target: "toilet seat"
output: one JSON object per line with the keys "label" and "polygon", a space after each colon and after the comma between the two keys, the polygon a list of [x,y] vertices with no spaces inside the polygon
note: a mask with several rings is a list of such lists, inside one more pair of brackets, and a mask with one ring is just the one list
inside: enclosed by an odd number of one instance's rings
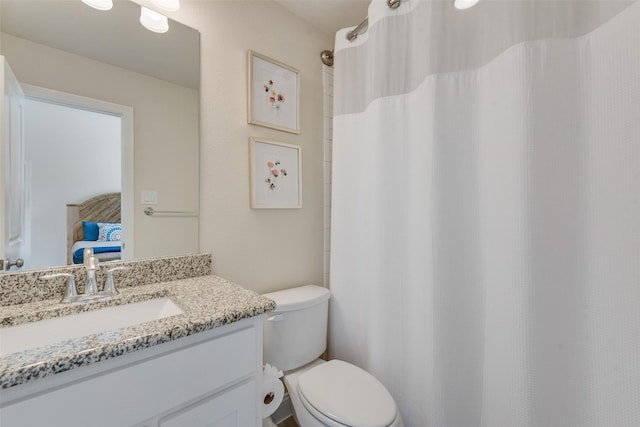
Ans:
{"label": "toilet seat", "polygon": [[326,363],[321,364],[301,374],[298,379],[298,391],[304,406],[315,416],[330,426],[387,427],[393,423],[397,415],[396,405],[392,397],[385,387],[372,375],[354,365],[338,360],[333,360]]}

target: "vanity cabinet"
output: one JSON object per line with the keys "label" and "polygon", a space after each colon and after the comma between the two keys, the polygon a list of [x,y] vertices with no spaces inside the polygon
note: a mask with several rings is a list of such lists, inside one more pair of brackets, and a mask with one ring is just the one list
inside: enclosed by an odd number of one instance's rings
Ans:
{"label": "vanity cabinet", "polygon": [[148,426],[176,427],[181,426],[232,426],[245,427],[261,425],[262,333],[262,315],[223,326],[69,371],[9,388],[0,392],[0,425],[4,427],[63,426],[67,427],[80,426]]}

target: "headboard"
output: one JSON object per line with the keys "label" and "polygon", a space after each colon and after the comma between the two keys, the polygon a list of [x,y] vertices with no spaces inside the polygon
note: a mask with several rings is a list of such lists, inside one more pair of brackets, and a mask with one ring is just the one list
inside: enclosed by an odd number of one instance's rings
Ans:
{"label": "headboard", "polygon": [[99,195],[89,199],[79,204],[67,204],[67,260],[68,264],[72,264],[71,255],[71,248],[74,242],[84,240],[84,229],[82,221],[100,222],[121,223],[121,192],[116,192]]}

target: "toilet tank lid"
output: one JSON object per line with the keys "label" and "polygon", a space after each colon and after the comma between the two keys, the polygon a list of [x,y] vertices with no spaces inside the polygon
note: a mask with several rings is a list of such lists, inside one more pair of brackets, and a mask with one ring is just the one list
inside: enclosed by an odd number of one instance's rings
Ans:
{"label": "toilet tank lid", "polygon": [[276,302],[276,312],[282,312],[298,310],[316,305],[322,303],[330,298],[330,291],[326,288],[314,285],[307,285],[283,290],[265,294],[263,296]]}

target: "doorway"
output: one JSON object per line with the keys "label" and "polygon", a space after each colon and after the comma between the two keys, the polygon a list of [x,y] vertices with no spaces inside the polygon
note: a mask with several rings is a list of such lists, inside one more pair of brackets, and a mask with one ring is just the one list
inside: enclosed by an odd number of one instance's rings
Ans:
{"label": "doorway", "polygon": [[121,191],[121,117],[71,106],[52,103],[42,99],[26,98],[25,103],[24,128],[25,160],[28,173],[26,189],[28,193],[25,231],[31,258],[25,261],[28,268],[44,268],[67,264],[67,204],[78,204],[99,194]]}
{"label": "doorway", "polygon": [[67,239],[67,205],[80,203],[99,194],[118,192],[122,193],[121,212],[123,230],[121,259],[131,259],[133,252],[133,143],[133,110],[129,107],[23,84],[26,97],[25,103],[24,136],[26,169],[27,205],[25,211],[25,236],[29,258],[25,260],[25,268],[30,269],[66,265],[68,256]]}

